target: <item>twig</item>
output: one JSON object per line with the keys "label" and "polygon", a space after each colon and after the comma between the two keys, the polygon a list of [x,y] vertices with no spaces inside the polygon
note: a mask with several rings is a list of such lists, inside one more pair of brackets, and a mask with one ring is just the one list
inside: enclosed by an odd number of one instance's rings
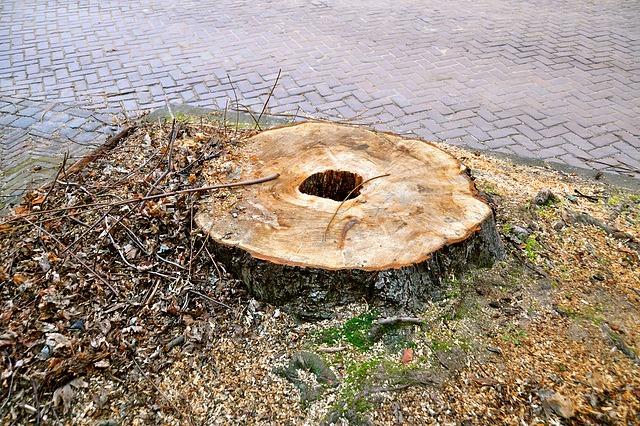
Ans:
{"label": "twig", "polygon": [[157,278],[156,283],[153,289],[147,298],[144,304],[144,305],[148,306],[150,303],[152,299],[155,294],[160,283],[160,279],[158,279]]}
{"label": "twig", "polygon": [[88,164],[92,162],[97,158],[101,156],[107,151],[112,149],[116,146],[119,141],[128,135],[130,131],[136,127],[135,125],[130,125],[117,134],[108,139],[103,145],[99,147],[91,153],[81,159],[75,163],[68,169],[64,173],[67,175],[76,173]]}
{"label": "twig", "polygon": [[238,100],[237,94],[232,82],[228,74],[226,74],[234,94],[234,96],[236,103],[236,110],[237,114],[236,121],[236,126],[235,133],[234,137],[237,137],[239,122],[239,110],[237,109],[239,101]]}
{"label": "twig", "polygon": [[220,305],[225,307],[229,309],[234,309],[231,307],[221,302],[217,301],[214,299],[201,293],[191,289],[188,290],[188,291],[199,296],[204,298],[209,301]]}
{"label": "twig", "polygon": [[[148,253],[144,247],[144,246],[138,237],[126,224],[122,222],[122,219],[119,219],[118,222],[125,230],[134,243],[139,247],[145,255],[148,255]],[[115,220],[114,216],[109,215],[110,218]],[[165,260],[163,259],[161,258],[161,260]],[[170,263],[172,262],[167,262]]]}
{"label": "twig", "polygon": [[185,267],[162,257],[159,254],[155,253],[155,255],[159,260],[164,261],[164,262],[177,267],[183,270],[184,270],[188,269],[186,268]]}
{"label": "twig", "polygon": [[579,196],[587,199],[591,201],[597,202],[599,198],[599,197],[594,196],[586,195],[582,193],[577,189],[574,189],[574,193],[575,193]]}
{"label": "twig", "polygon": [[175,118],[172,112],[170,103],[169,102],[168,97],[165,92],[165,101],[167,108],[169,114],[172,120],[175,120]]}
{"label": "twig", "polygon": [[117,207],[142,201],[146,201],[178,195],[226,188],[251,185],[262,183],[278,178],[280,176],[279,172],[266,177],[253,180],[238,182],[180,190],[172,192],[157,194],[146,197],[122,200],[112,203],[94,203],[54,209],[28,213],[14,217],[5,222],[5,224],[15,220],[25,219],[32,216],[40,214],[57,212],[83,208]]}
{"label": "twig", "polygon": [[187,281],[190,281],[191,277],[192,266],[193,256],[193,248],[194,244],[193,231],[193,200],[190,206],[190,222],[189,220],[190,227],[189,232],[190,248],[189,253],[188,272],[188,276]]}
{"label": "twig", "polygon": [[130,356],[140,372],[145,378],[162,396],[182,418],[185,418],[191,426],[195,426],[191,418],[182,412],[175,404],[147,375],[136,360],[132,352]]}
{"label": "twig", "polygon": [[[6,405],[10,399],[13,386],[14,376],[17,373],[14,371],[11,375],[10,385],[9,385],[7,397],[5,401],[0,408],[0,412],[1,414],[3,410]],[[7,354],[7,358],[9,362],[9,365],[10,369],[13,369],[11,359]]]}
{"label": "twig", "polygon": [[427,345],[431,350],[436,358],[442,366],[443,366],[448,370],[450,370],[450,367],[443,362],[440,358],[437,353],[430,344],[427,343]]}
{"label": "twig", "polygon": [[222,293],[222,275],[216,261],[215,261],[213,257],[209,251],[206,245],[206,240],[203,245],[218,274],[219,278],[219,283],[218,287],[219,293],[219,297],[221,297]]}
{"label": "twig", "polygon": [[[105,214],[103,211],[103,216],[98,220],[91,225],[74,240],[67,248],[62,251],[61,255],[65,253],[69,250],[77,243],[87,234],[92,230],[100,223],[101,223],[104,218],[107,217],[113,208],[109,208]],[[99,209],[102,211],[99,206],[95,208],[90,210],[95,210]]]}
{"label": "twig", "polygon": [[174,339],[166,345],[165,349],[165,353],[169,351],[174,347],[185,343],[186,339],[184,334],[183,334],[178,337]]}
{"label": "twig", "polygon": [[40,407],[38,395],[38,390],[36,381],[32,379],[31,383],[34,393],[34,403],[36,411],[36,425],[40,425]]}
{"label": "twig", "polygon": [[345,198],[339,205],[328,223],[324,233],[323,239],[325,239],[331,224],[335,218],[339,210],[342,206],[349,198],[353,193],[364,185],[368,182],[378,178],[389,176],[389,173],[377,176],[368,179],[362,182],[356,186],[349,192]]}
{"label": "twig", "polygon": [[639,297],[640,295],[640,291],[639,291],[633,287],[628,287],[635,292],[637,294],[638,294]]}
{"label": "twig", "polygon": [[150,265],[146,267],[139,267],[132,264],[128,261],[122,252],[120,247],[115,241],[109,230],[116,226],[110,227],[108,223],[107,218],[105,218],[105,226],[110,229],[106,229],[106,233],[110,240],[114,248],[116,249],[122,260],[126,265],[140,272],[145,272],[156,265]]}
{"label": "twig", "polygon": [[67,150],[64,155],[63,159],[53,180],[50,187],[41,204],[44,207],[47,200],[54,188],[56,184],[58,178],[60,174],[64,169],[66,165],[67,160],[69,156],[69,151]]}
{"label": "twig", "polygon": [[377,320],[376,319],[375,323],[380,325],[387,324],[408,323],[420,325],[424,323],[424,319],[419,318],[415,317],[391,317],[383,319]]}
{"label": "twig", "polygon": [[[101,276],[80,259],[79,257],[72,252],[69,252],[76,260],[94,275],[102,282],[113,292],[115,296],[120,297],[119,292],[113,287]],[[38,225],[31,222],[25,218],[25,220],[35,226],[51,238],[62,248],[67,252],[68,249],[64,244],[53,235]]]}
{"label": "twig", "polygon": [[277,77],[272,87],[267,99],[259,116],[256,125],[257,129],[261,130],[259,123],[261,118],[265,112],[268,106],[268,104],[275,88],[279,80],[281,73],[281,68],[278,73]]}
{"label": "twig", "polygon": [[[154,190],[159,183],[171,172],[172,166],[172,156],[174,143],[178,133],[180,126],[179,121],[176,127],[176,119],[174,117],[173,122],[168,151],[167,162],[167,168],[165,172],[151,185],[151,187],[145,196],[149,196]],[[142,201],[139,207],[139,211],[143,211],[142,210],[147,201]]]}
{"label": "twig", "polygon": [[[191,168],[195,164],[202,160],[206,154],[209,148],[216,139],[216,136],[222,127],[224,121],[221,121],[217,129],[213,132],[206,145],[202,148],[201,152],[196,159],[191,162],[178,172],[176,173],[179,175],[183,174],[183,173]],[[221,152],[221,148],[222,146],[219,140],[218,140],[216,145],[219,147],[217,152],[207,155],[207,160],[217,155]],[[226,116],[226,107],[225,109],[225,118]]]}

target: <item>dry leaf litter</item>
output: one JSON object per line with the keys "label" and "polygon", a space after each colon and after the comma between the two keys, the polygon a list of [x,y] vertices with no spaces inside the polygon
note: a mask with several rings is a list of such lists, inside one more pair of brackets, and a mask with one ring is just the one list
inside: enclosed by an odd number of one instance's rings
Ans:
{"label": "dry leaf litter", "polygon": [[[493,207],[509,259],[486,269],[450,277],[442,298],[407,322],[381,326],[379,314],[365,302],[339,309],[332,320],[302,324],[277,308],[257,302],[210,254],[208,237],[193,225],[193,213],[204,204],[217,210],[232,209],[243,187],[185,193],[174,192],[235,181],[239,175],[244,143],[255,130],[185,121],[138,125],[117,147],[72,176],[61,173],[55,186],[36,190],[0,224],[0,373],[0,416],[4,424],[142,425],[153,424],[199,425],[230,424],[445,424],[465,425],[488,424],[640,424],[640,341],[639,194],[543,168],[526,167],[441,144],[470,168],[477,187]],[[175,194],[142,201],[143,197],[160,193]]]}

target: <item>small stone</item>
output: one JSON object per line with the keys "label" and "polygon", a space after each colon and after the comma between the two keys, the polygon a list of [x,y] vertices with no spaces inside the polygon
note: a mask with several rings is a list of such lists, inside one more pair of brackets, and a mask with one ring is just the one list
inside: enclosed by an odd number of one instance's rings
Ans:
{"label": "small stone", "polygon": [[513,226],[512,228],[513,232],[519,239],[523,240],[527,240],[530,236],[530,232],[527,230],[521,227],[517,226]]}
{"label": "small stone", "polygon": [[555,223],[554,228],[556,231],[559,231],[563,229],[566,225],[566,223],[562,220],[559,221]]}
{"label": "small stone", "polygon": [[84,324],[82,319],[79,319],[70,326],[70,329],[79,330],[84,331],[85,329]]}

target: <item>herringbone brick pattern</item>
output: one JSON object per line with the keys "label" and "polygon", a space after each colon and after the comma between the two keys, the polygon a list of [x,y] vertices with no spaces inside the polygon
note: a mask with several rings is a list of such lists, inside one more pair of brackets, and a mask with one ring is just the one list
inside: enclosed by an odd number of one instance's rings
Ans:
{"label": "herringbone brick pattern", "polygon": [[42,184],[46,178],[52,178],[64,156],[65,152],[69,153],[69,165],[76,161],[78,157],[104,142],[108,134],[113,133],[115,129],[109,117],[89,111],[58,104],[47,104],[26,100],[14,99],[0,96],[0,175],[0,211],[7,204],[18,201],[25,188],[32,187]]}
{"label": "herringbone brick pattern", "polygon": [[170,0],[160,2],[101,0],[65,2],[2,0],[0,18],[0,94],[24,99],[71,104],[104,112],[131,111],[154,108],[167,102],[187,102],[202,106],[224,107],[237,94],[242,104],[260,110],[280,69],[283,75],[269,104],[272,112],[350,119],[380,129],[448,143],[640,176],[640,4],[634,0],[559,0],[552,2],[536,0],[421,1],[413,0],[320,1],[316,0],[259,1],[227,0],[189,2]]}

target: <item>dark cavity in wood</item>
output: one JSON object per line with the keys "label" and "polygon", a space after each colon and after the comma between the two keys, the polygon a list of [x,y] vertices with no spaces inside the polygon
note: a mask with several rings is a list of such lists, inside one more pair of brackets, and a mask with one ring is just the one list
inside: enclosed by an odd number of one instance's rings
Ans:
{"label": "dark cavity in wood", "polygon": [[314,196],[331,199],[335,201],[341,202],[347,199],[352,199],[357,197],[360,193],[359,185],[363,182],[363,178],[358,174],[346,171],[326,170],[327,171],[312,174],[301,183],[299,189],[301,193]]}

